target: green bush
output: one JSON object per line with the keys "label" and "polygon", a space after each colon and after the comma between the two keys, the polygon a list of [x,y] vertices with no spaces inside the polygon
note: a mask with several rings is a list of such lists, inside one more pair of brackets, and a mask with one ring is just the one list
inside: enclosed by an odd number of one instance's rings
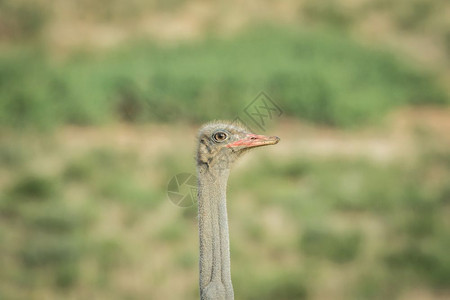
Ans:
{"label": "green bush", "polygon": [[296,299],[300,300],[308,298],[308,291],[303,281],[294,276],[289,274],[290,275],[285,275],[278,278],[274,278],[267,282],[263,284],[260,288],[254,291],[258,291],[256,295],[248,298],[251,299],[268,299],[276,299],[283,300]]}
{"label": "green bush", "polygon": [[54,235],[44,236],[39,235],[30,238],[26,241],[20,254],[23,264],[28,267],[42,267],[48,265],[59,265],[64,263],[76,261],[80,257],[81,250],[75,241],[71,238],[60,236],[52,236]]}
{"label": "green bush", "polygon": [[328,0],[326,1],[306,1],[303,8],[303,12],[308,20],[314,22],[331,26],[344,27],[350,26],[354,19],[356,14],[350,11],[344,6],[340,5],[337,0]]}
{"label": "green bush", "polygon": [[53,203],[46,205],[42,206],[38,209],[35,209],[30,213],[24,216],[29,226],[35,230],[42,230],[48,232],[58,233],[62,234],[66,233],[70,233],[76,230],[79,225],[80,227],[84,219],[60,204]]}
{"label": "green bush", "polygon": [[15,184],[11,188],[9,193],[9,197],[16,199],[39,201],[47,200],[53,196],[57,193],[57,185],[52,179],[40,176],[41,175],[26,175],[19,178]]}
{"label": "green bush", "polygon": [[262,300],[277,299],[281,300],[296,299],[300,300],[309,298],[309,291],[306,284],[305,276],[296,272],[283,270],[283,272],[269,272],[266,274],[248,275],[240,280],[238,278],[233,280],[236,295],[240,295],[241,298],[251,300],[255,299]]}
{"label": "green bush", "polygon": [[102,57],[76,56],[63,63],[53,64],[45,54],[22,53],[0,57],[0,87],[4,96],[0,106],[0,124],[11,126],[52,126],[62,123],[88,124],[118,120],[131,122],[158,121],[203,121],[218,118],[234,118],[243,113],[244,109],[260,91],[265,91],[282,109],[284,114],[317,122],[339,126],[351,126],[375,120],[393,108],[408,104],[439,104],[448,103],[448,97],[433,76],[396,59],[393,55],[361,46],[346,37],[334,33],[297,31],[285,29],[260,28],[226,40],[208,39],[200,43],[184,44],[170,48],[162,48],[143,41],[106,53]]}
{"label": "green bush", "polygon": [[359,252],[361,243],[361,234],[353,232],[349,233],[339,233],[318,229],[307,229],[302,235],[300,243],[302,251],[307,255],[326,258],[338,263],[344,263],[349,262],[356,258]]}
{"label": "green bush", "polygon": [[44,5],[38,1],[22,1],[0,0],[0,25],[2,37],[0,38],[14,40],[21,40],[39,37],[50,17],[49,9]]}
{"label": "green bush", "polygon": [[408,273],[415,281],[419,282],[425,280],[435,287],[438,288],[448,288],[448,283],[450,280],[450,260],[446,253],[450,244],[450,240],[446,237],[436,237],[429,246],[421,245],[417,242],[414,242],[408,245],[404,245],[401,249],[392,251],[384,257],[387,267],[394,272],[401,274]]}

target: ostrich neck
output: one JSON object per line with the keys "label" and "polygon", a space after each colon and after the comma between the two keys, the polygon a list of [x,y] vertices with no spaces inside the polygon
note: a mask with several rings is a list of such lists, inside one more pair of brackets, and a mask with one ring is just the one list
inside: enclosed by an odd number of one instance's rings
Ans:
{"label": "ostrich neck", "polygon": [[229,169],[220,171],[211,169],[201,164],[198,168],[199,187],[198,185],[198,215],[200,247],[200,260],[199,264],[200,270],[200,295],[202,300],[220,300],[218,299],[230,300],[234,299],[233,289],[231,281],[229,241],[226,201],[226,189],[229,172]]}

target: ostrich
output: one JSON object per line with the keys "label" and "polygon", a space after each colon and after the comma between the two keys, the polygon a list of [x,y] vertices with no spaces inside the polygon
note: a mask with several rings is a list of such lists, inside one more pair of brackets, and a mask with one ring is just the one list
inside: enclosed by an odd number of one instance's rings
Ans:
{"label": "ostrich", "polygon": [[202,300],[225,300],[235,299],[231,280],[230,265],[229,239],[226,202],[226,187],[231,165],[238,157],[252,148],[279,143],[279,138],[275,136],[266,136],[253,134],[240,125],[224,122],[213,122],[204,125],[199,131],[197,157],[198,189],[198,214],[200,249],[199,267],[200,271],[199,285],[200,289],[200,296]]}

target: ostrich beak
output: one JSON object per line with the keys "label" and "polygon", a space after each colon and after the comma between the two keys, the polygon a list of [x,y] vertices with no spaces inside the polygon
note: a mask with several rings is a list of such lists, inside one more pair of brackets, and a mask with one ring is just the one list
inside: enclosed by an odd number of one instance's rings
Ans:
{"label": "ostrich beak", "polygon": [[280,139],[279,137],[275,136],[268,136],[252,134],[247,134],[243,139],[239,140],[227,145],[228,148],[241,147],[245,148],[249,148],[268,145],[273,145],[278,143]]}

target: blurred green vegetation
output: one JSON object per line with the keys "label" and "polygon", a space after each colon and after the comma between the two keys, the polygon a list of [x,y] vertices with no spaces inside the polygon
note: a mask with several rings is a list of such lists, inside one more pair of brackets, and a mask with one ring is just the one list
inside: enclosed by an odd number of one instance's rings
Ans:
{"label": "blurred green vegetation", "polygon": [[197,122],[218,118],[233,118],[261,91],[267,92],[282,108],[285,114],[319,123],[340,126],[352,126],[376,120],[392,109],[407,104],[447,104],[449,98],[432,75],[397,59],[391,54],[361,46],[344,36],[331,33],[299,31],[269,27],[256,29],[227,40],[209,39],[202,42],[162,48],[143,41],[97,56],[79,54],[61,63],[51,62],[45,52],[24,51],[0,55],[0,87],[2,91],[0,122],[3,126],[45,128],[65,124],[96,124],[118,120],[133,122],[156,121],[193,121]]}
{"label": "blurred green vegetation", "polygon": [[[355,293],[346,299],[395,299],[405,290],[414,286],[429,287],[438,291],[449,289],[450,267],[447,252],[450,234],[448,224],[448,186],[450,178],[449,150],[427,150],[416,163],[398,162],[383,166],[360,159],[336,159],[317,160],[301,158],[286,159],[285,163],[267,157],[261,165],[243,172],[234,182],[241,190],[251,189],[263,203],[254,213],[259,214],[264,210],[279,207],[299,225],[297,250],[305,269],[316,266],[317,270],[325,269],[327,261],[345,265],[337,268],[351,269],[363,277],[370,274],[370,282],[364,283],[357,280],[353,288]],[[269,239],[262,234],[262,247],[270,247]],[[431,172],[441,174],[437,177],[427,176]],[[261,189],[262,185],[271,188]],[[292,296],[288,299],[298,299]]]}
{"label": "blurred green vegetation", "polygon": [[[418,137],[419,155],[413,162],[400,160],[382,164],[356,157],[341,158],[333,157],[326,158],[299,156],[279,158],[262,156],[253,168],[238,168],[231,177],[229,195],[233,271],[236,293],[243,299],[313,299],[322,288],[321,283],[330,271],[352,275],[332,279],[345,281],[345,289],[337,294],[340,299],[396,299],[404,292],[419,287],[437,292],[449,290],[450,275],[448,213],[450,208],[450,152],[435,141],[424,143],[423,137]],[[117,283],[118,278],[131,267],[137,272],[150,271],[150,288],[158,295],[159,284],[171,282],[170,277],[179,272],[192,279],[192,294],[186,298],[196,298],[197,254],[196,207],[175,210],[164,194],[167,176],[185,168],[188,156],[174,151],[163,151],[149,161],[145,161],[140,153],[102,147],[94,147],[65,160],[56,173],[45,175],[30,172],[30,161],[39,160],[45,148],[14,159],[21,161],[21,172],[11,170],[11,179],[0,198],[0,259],[4,267],[0,273],[0,289],[5,299],[39,299],[33,292],[39,288],[54,289],[54,294],[80,296],[87,285],[93,295],[117,299],[131,295],[138,298],[144,295],[131,293]],[[150,181],[144,177],[149,169],[159,176]],[[6,156],[18,145],[8,142]],[[160,259],[164,261],[164,270],[158,268]],[[147,260],[150,264],[144,268],[141,260]],[[275,215],[282,224],[272,223]]]}
{"label": "blurred green vegetation", "polygon": [[[282,109],[285,116],[334,127],[354,127],[376,123],[389,112],[404,106],[447,106],[449,101],[448,87],[444,86],[450,54],[450,35],[447,0],[351,1],[341,0],[282,2],[292,12],[289,17],[274,1],[261,2],[261,11],[245,5],[235,12],[223,2],[210,19],[202,19],[202,14],[208,15],[209,5],[190,6],[187,0],[77,1],[23,0],[0,0],[0,299],[198,299],[198,265],[197,206],[179,209],[166,199],[167,180],[179,172],[194,172],[192,151],[173,144],[178,135],[161,136],[210,119],[234,119],[260,91],[265,91]],[[410,293],[443,299],[450,294],[450,221],[450,152],[440,137],[431,137],[425,129],[415,136],[417,156],[382,162],[356,156],[260,156],[252,168],[238,168],[231,174],[228,206],[230,219],[233,284],[238,299],[409,299]],[[102,146],[98,131],[96,144],[87,138],[104,124],[121,127],[118,122],[139,125],[148,122],[173,125],[169,131],[151,132],[149,149],[128,142],[129,135],[118,132],[123,141]],[[153,27],[146,21],[159,20],[163,39],[170,38],[173,19],[182,20],[174,25],[194,29],[201,23],[200,39],[166,44],[146,38]],[[127,32],[119,45],[105,51],[71,41],[92,30],[100,41],[122,33]],[[54,129],[58,134],[72,124],[85,126],[85,147],[75,148],[70,133],[57,143],[45,129]],[[241,18],[251,24],[245,30],[218,38],[214,35]],[[403,43],[426,63],[430,57],[435,65],[420,65],[391,45]],[[283,22],[283,26],[254,25],[265,21]],[[279,11],[276,16],[263,11]]]}
{"label": "blurred green vegetation", "polygon": [[[91,233],[95,227],[102,212],[102,205],[111,201],[125,208],[128,213],[124,219],[124,225],[131,220],[135,220],[142,208],[155,207],[163,198],[161,188],[149,188],[133,181],[123,182],[127,176],[131,176],[132,168],[136,165],[128,153],[120,153],[101,148],[89,152],[84,156],[67,161],[60,173],[53,175],[44,175],[28,172],[30,161],[37,158],[34,152],[28,152],[26,156],[14,159],[20,161],[23,168],[10,174],[14,179],[8,187],[3,187],[5,192],[0,196],[0,236],[1,242],[0,250],[3,269],[0,273],[2,298],[9,299],[32,299],[37,296],[31,291],[47,286],[66,292],[80,284],[80,276],[84,279],[83,262],[94,260],[97,274],[96,282],[100,285],[107,280],[109,271],[120,262],[121,245],[118,239]],[[1,148],[8,158],[10,149],[20,150],[20,143],[14,144],[8,143],[6,147]],[[2,161],[2,166],[8,166],[8,161]]]}
{"label": "blurred green vegetation", "polygon": [[47,5],[46,5],[40,1],[18,1],[0,0],[0,40],[11,40],[15,42],[26,40],[30,40],[35,41],[41,35],[43,30],[50,19],[50,11]]}

